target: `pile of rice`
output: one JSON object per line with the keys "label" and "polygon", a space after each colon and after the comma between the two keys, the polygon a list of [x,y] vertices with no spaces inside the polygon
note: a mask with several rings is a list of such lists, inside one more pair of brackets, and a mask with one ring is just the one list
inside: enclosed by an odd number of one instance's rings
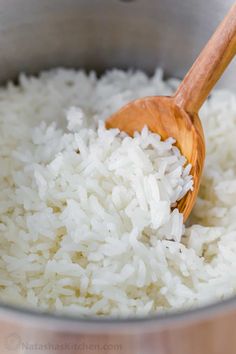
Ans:
{"label": "pile of rice", "polygon": [[17,86],[10,83],[0,90],[0,298],[1,302],[34,307],[38,309],[85,315],[119,316],[142,315],[173,309],[190,307],[227,297],[236,293],[236,168],[236,94],[226,91],[215,91],[200,112],[207,140],[207,158],[199,196],[188,226],[184,228],[182,216],[175,207],[178,200],[194,187],[190,171],[191,167],[175,146],[172,137],[164,141],[144,128],[142,132],[131,138],[115,129],[109,131],[104,128],[104,120],[124,104],[135,98],[150,95],[170,95],[179,83],[174,78],[165,82],[159,69],[151,79],[141,72],[127,72],[112,70],[98,80],[94,72],[87,75],[82,71],[58,69],[41,73],[38,78],[21,75]]}

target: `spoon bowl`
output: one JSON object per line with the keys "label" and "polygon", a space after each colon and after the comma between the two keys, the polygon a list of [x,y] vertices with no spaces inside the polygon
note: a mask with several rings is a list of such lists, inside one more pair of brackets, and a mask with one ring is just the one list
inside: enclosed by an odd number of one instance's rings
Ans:
{"label": "spoon bowl", "polygon": [[194,114],[191,116],[184,110],[176,104],[174,97],[153,96],[140,99],[130,102],[106,121],[106,126],[108,129],[113,128],[117,128],[122,131],[124,131],[131,136],[137,131],[141,132],[145,125],[149,130],[160,135],[164,140],[172,136],[176,141],[176,145],[180,150],[192,167],[190,173],[193,175],[194,189],[188,193],[179,201],[177,206],[180,212],[183,213],[185,222],[189,215],[198,193],[205,156],[205,144],[203,130],[198,114]]}

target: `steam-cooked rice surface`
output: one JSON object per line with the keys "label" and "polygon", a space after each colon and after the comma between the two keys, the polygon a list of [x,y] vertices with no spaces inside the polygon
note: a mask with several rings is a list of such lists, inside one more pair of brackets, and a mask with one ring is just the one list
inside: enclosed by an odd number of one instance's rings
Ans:
{"label": "steam-cooked rice surface", "polygon": [[112,315],[119,316],[148,314],[165,310],[191,307],[230,296],[236,293],[236,167],[236,94],[228,91],[215,91],[200,112],[207,141],[207,159],[198,199],[186,229],[183,224],[182,215],[174,207],[176,203],[192,186],[190,167],[174,146],[174,142],[171,138],[164,142],[146,129],[132,139],[116,130],[106,131],[103,122],[112,113],[132,99],[149,95],[170,95],[179,83],[175,78],[164,82],[161,70],[157,70],[154,76],[149,78],[142,72],[127,72],[112,70],[97,80],[95,73],[86,74],[82,71],[58,69],[41,73],[38,78],[20,76],[19,85],[10,84],[0,90],[0,300],[5,303],[25,305],[44,310],[58,311],[80,315]]}

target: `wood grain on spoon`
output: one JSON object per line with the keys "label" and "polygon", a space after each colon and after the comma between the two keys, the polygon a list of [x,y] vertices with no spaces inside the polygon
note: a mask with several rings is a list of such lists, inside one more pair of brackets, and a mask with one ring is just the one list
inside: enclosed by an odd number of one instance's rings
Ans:
{"label": "wood grain on spoon", "polygon": [[171,137],[175,138],[177,146],[192,166],[191,172],[194,182],[194,190],[187,193],[187,195],[178,202],[178,209],[184,216],[184,222],[187,219],[194,205],[198,192],[205,159],[205,143],[203,130],[198,115],[198,111],[206,99],[212,89],[236,53],[236,2],[225,18],[219,26],[183,80],[174,96],[170,97],[155,96],[138,99],[129,103],[109,118],[106,122],[106,128],[118,128],[123,131],[132,136],[135,131],[141,131],[145,125],[153,132],[158,134],[164,139]]}

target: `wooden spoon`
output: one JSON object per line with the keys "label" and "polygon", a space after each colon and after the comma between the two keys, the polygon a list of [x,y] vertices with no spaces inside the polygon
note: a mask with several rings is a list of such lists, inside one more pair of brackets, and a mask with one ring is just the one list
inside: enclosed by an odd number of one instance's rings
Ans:
{"label": "wooden spoon", "polygon": [[109,118],[106,122],[106,128],[118,128],[123,131],[132,136],[135,131],[141,131],[145,125],[153,132],[157,133],[164,139],[172,136],[176,141],[176,145],[192,166],[191,173],[193,176],[194,186],[194,190],[187,193],[187,195],[178,202],[178,209],[184,216],[185,222],[194,205],[198,192],[205,159],[205,143],[203,130],[198,116],[198,112],[210,92],[236,53],[236,3],[235,3],[198,57],[178,88],[176,93],[172,97],[156,96],[147,97],[130,102]]}

